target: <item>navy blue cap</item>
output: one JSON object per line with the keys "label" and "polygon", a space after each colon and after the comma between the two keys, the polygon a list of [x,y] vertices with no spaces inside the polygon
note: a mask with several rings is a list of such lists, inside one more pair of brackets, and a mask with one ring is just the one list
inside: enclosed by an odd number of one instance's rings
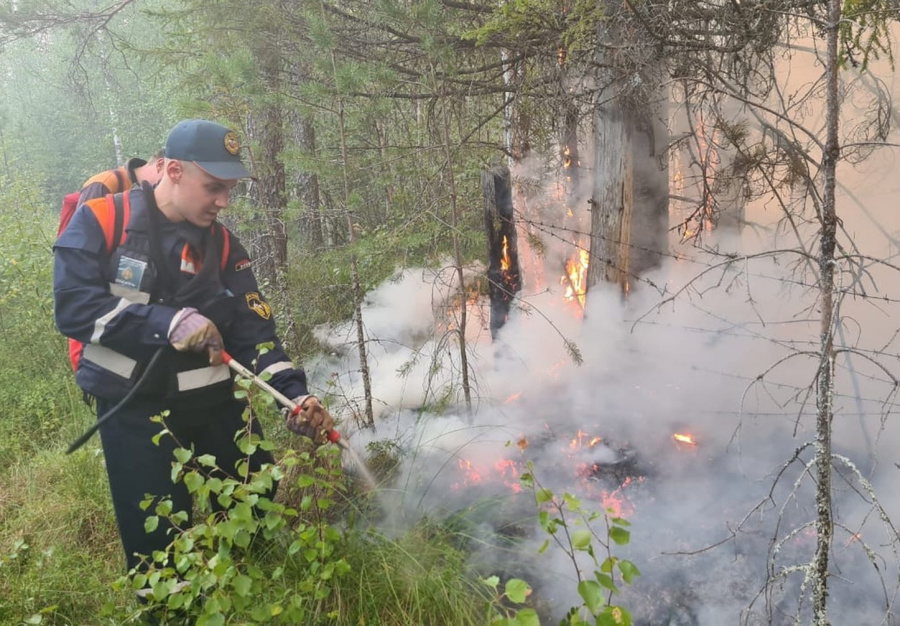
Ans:
{"label": "navy blue cap", "polygon": [[197,119],[180,121],[169,133],[165,146],[165,158],[192,162],[217,179],[230,180],[250,177],[251,175],[240,159],[240,145],[236,134],[228,128],[213,122]]}

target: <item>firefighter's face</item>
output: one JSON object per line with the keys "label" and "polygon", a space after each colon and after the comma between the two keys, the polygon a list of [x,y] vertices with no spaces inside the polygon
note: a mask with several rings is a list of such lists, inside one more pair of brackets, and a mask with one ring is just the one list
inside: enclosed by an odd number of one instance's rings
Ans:
{"label": "firefighter's face", "polygon": [[175,209],[183,219],[197,226],[206,227],[212,224],[221,210],[227,207],[230,193],[238,181],[218,179],[209,174],[193,163],[187,162],[175,162],[179,167],[175,168],[175,173],[173,197]]}

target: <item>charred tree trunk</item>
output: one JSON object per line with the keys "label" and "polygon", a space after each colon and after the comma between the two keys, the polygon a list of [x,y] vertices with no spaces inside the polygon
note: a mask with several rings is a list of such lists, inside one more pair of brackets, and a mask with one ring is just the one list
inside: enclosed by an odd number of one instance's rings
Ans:
{"label": "charred tree trunk", "polygon": [[663,254],[668,250],[669,202],[669,173],[666,152],[669,137],[666,121],[666,96],[661,92],[659,101],[650,105],[647,110],[640,112],[636,111],[628,115],[628,130],[632,145],[634,189],[628,268],[630,276],[636,276],[661,265]]}
{"label": "charred tree trunk", "polygon": [[571,81],[566,63],[567,53],[565,46],[560,46],[558,50],[558,70],[559,74],[558,95],[559,109],[561,113],[559,120],[559,126],[560,160],[564,174],[566,204],[571,208],[578,199],[574,197],[578,190],[581,178],[578,129],[580,118],[579,105],[572,92]]}
{"label": "charred tree trunk", "polygon": [[521,288],[516,227],[514,217],[510,176],[510,170],[505,167],[497,167],[482,173],[481,179],[485,208],[485,226],[487,235],[489,264],[488,271],[490,306],[490,330],[492,339],[496,339],[497,333],[507,321],[512,300]]}

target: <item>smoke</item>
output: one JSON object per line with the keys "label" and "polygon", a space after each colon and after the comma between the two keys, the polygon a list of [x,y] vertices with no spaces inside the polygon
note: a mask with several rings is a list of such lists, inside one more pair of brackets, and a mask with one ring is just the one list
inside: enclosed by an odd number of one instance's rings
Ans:
{"label": "smoke", "polygon": [[[795,250],[798,238],[814,252],[815,225],[785,230],[777,205],[766,199],[746,207],[749,227],[738,233],[707,234],[705,250],[672,241],[674,252],[624,299],[617,287],[597,286],[588,295],[585,312],[563,296],[559,258],[573,253],[557,240],[543,262],[544,281],[529,283],[495,342],[490,342],[484,301],[466,303],[473,324],[467,333],[474,410],[466,412],[460,389],[460,357],[451,334],[459,309],[452,273],[409,269],[370,293],[363,308],[377,415],[376,430],[356,430],[351,419],[341,425],[350,444],[364,455],[368,443],[389,438],[399,444],[403,462],[395,482],[383,490],[384,528],[399,531],[423,517],[465,517],[488,547],[478,552],[480,571],[528,579],[558,621],[570,606],[580,605],[572,560],[560,549],[537,552],[547,535],[539,529],[531,493],[519,490],[518,477],[530,461],[541,484],[558,494],[571,493],[593,512],[612,505],[632,523],[631,543],[612,552],[635,563],[643,573],[620,599],[642,624],[785,624],[808,617],[809,581],[789,567],[808,564],[815,548],[814,484],[806,466],[813,457],[820,322],[814,270]],[[891,609],[898,575],[896,531],[885,520],[900,517],[900,493],[893,489],[900,453],[894,403],[897,389],[897,275],[893,268],[868,260],[862,273],[845,259],[840,266],[840,289],[867,293],[867,297],[842,298],[834,426],[835,452],[850,461],[836,466],[830,617],[833,624],[894,624]],[[900,190],[892,154],[841,170],[842,245],[865,258],[895,261],[900,218],[894,210]],[[348,399],[362,396],[353,325],[322,329],[321,338],[335,348],[308,370],[314,383],[328,377]],[[595,566],[581,553],[577,562],[589,577]],[[696,445],[675,442],[674,433],[690,433]],[[579,366],[572,357],[573,344],[584,361]],[[772,255],[772,241],[787,251]],[[513,559],[504,540],[516,545]],[[871,506],[874,493],[882,509]]]}

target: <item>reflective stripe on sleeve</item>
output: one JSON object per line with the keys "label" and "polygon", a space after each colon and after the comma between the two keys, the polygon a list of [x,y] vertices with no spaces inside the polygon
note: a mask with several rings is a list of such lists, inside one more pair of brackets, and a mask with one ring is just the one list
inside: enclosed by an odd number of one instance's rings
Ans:
{"label": "reflective stripe on sleeve", "polygon": [[110,293],[114,296],[128,300],[133,303],[143,304],[147,304],[150,298],[150,294],[142,291],[114,283],[110,283]]}
{"label": "reflective stripe on sleeve", "polygon": [[84,346],[81,358],[83,360],[89,361],[113,373],[126,379],[130,379],[137,365],[136,361],[109,348],[96,344],[88,344]]}
{"label": "reflective stripe on sleeve", "polygon": [[188,391],[212,385],[230,379],[230,371],[228,365],[206,367],[177,373],[177,382],[179,391]]}
{"label": "reflective stripe on sleeve", "polygon": [[290,361],[281,361],[272,364],[263,370],[260,374],[266,374],[273,375],[276,373],[286,370],[290,370],[294,369],[293,363]]}
{"label": "reflective stripe on sleeve", "polygon": [[107,323],[122,311],[133,303],[128,300],[121,297],[118,303],[111,311],[102,316],[95,321],[94,331],[89,342],[93,344],[98,343],[106,328]]}

